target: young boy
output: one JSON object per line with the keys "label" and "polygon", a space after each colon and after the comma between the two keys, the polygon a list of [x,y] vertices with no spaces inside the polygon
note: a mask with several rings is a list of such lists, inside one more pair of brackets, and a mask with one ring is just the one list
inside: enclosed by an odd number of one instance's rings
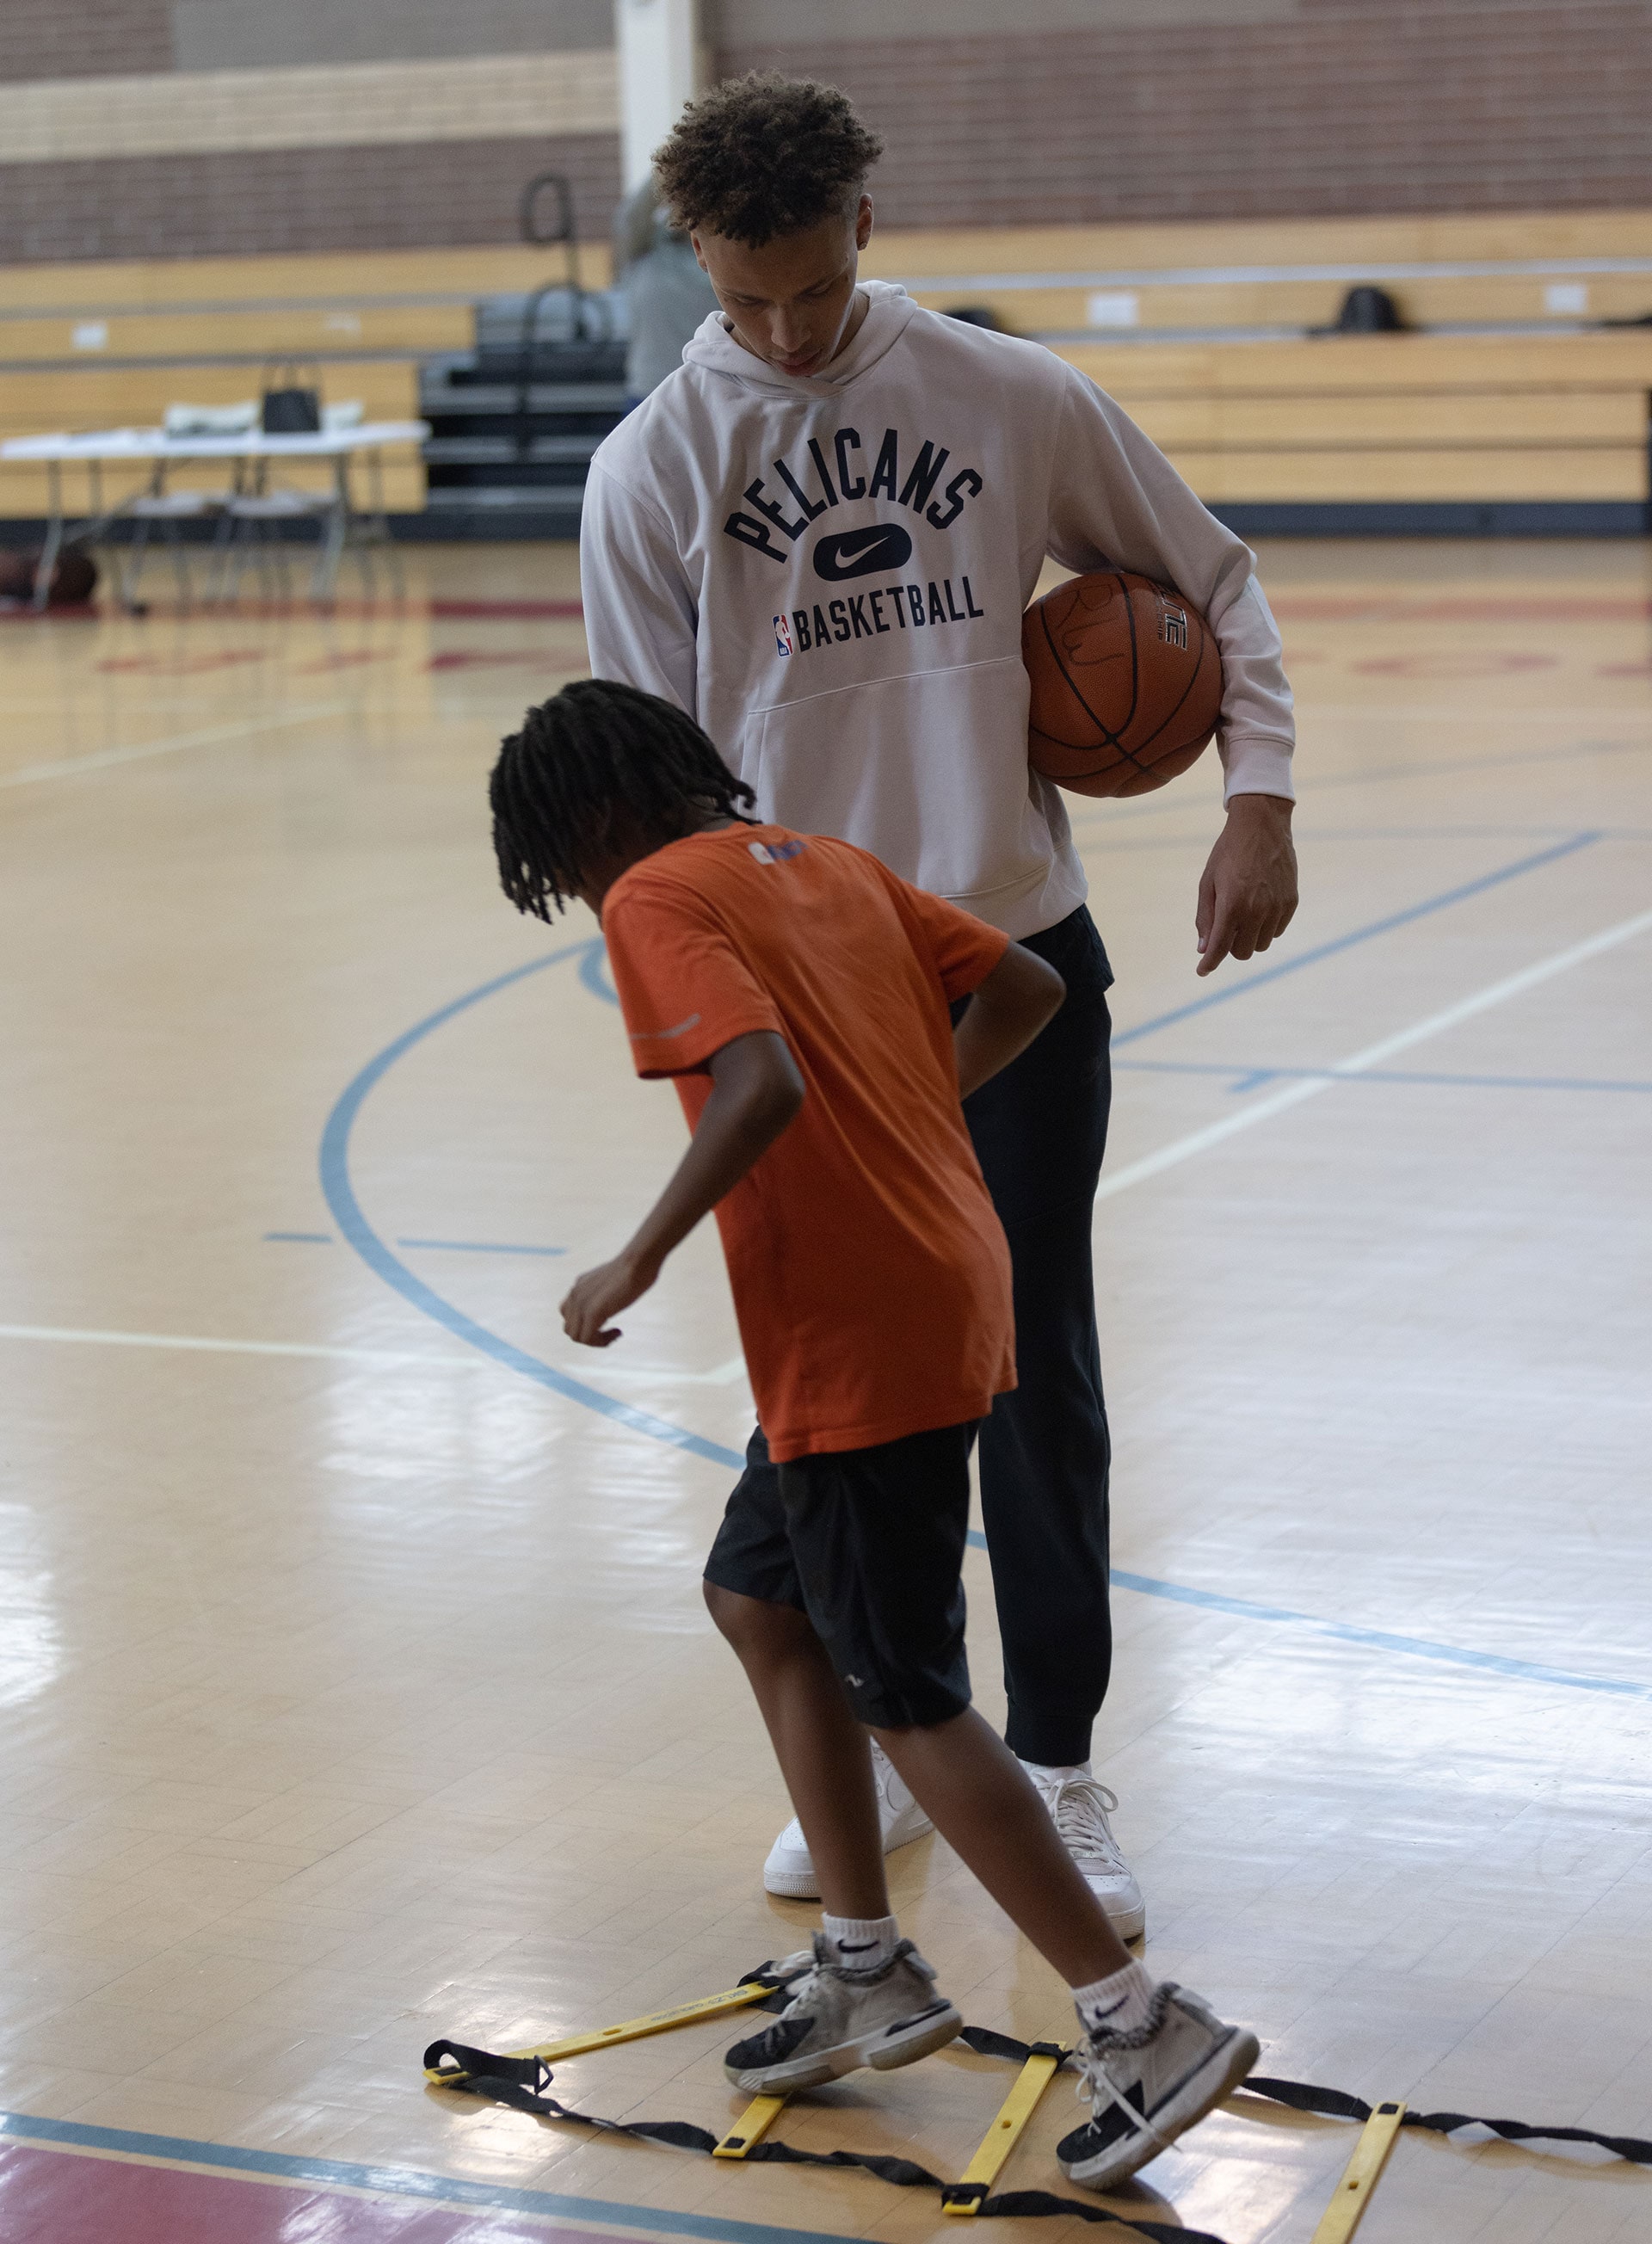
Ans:
{"label": "young boy", "polygon": [[[729,773],[707,734],[672,704],[622,686],[589,680],[569,686],[504,742],[491,788],[500,877],[513,903],[545,919],[576,896],[598,913],[640,1074],[674,1078],[693,1132],[690,1147],[655,1206],[617,1257],[578,1279],[561,1308],[570,1337],[600,1348],[621,1337],[612,1320],[652,1286],[667,1254],[714,1207],[773,1474],[737,1487],[705,1569],[707,1604],[750,1680],[818,1873],[824,1914],[812,1963],[775,2023],[728,2051],[727,2075],[748,2092],[789,2092],[856,2069],[905,2065],[951,2040],[961,2018],[890,1912],[869,1732],[957,1853],[1073,1990],[1083,2031],[1079,2065],[1093,2116],[1059,2146],[1067,2178],[1099,2191],[1115,2186],[1228,2093],[1256,2062],[1257,2041],[1130,1958],[1015,1757],[970,1705],[962,1581],[972,1442],[995,1396],[1014,1386],[1009,1251],[971,1146],[959,1101],[1030,1044],[1063,1001],[1063,983],[1048,963],[949,902],[908,885],[860,848],[751,820],[752,790]],[[971,997],[954,1032],[949,1004]]]}

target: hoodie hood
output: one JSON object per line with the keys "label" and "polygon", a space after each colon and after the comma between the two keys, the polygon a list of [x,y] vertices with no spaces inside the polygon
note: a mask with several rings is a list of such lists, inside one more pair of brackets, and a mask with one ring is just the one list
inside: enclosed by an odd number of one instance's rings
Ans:
{"label": "hoodie hood", "polygon": [[851,342],[817,375],[801,377],[785,373],[748,351],[731,334],[721,308],[704,321],[684,349],[683,362],[728,376],[749,388],[793,395],[836,396],[879,362],[904,333],[917,308],[901,286],[885,281],[868,280],[858,283],[859,292],[870,299],[870,308]]}

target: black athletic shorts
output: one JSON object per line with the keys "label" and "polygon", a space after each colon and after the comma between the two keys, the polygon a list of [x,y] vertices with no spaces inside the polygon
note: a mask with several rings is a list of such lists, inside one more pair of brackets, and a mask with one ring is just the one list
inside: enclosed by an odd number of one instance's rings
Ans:
{"label": "black athletic shorts", "polygon": [[705,1569],[706,1579],[725,1590],[804,1612],[829,1653],[857,1719],[873,1727],[928,1727],[950,1720],[970,1705],[962,1570],[969,1515],[968,1459],[977,1425],[971,1422],[856,1450],[806,1456],[773,1468],[761,1430],[748,1446],[748,1469],[735,1487]]}

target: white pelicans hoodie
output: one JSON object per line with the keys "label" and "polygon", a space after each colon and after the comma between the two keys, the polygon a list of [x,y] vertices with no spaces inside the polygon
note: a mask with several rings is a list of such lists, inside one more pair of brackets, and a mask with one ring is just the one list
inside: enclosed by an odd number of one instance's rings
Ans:
{"label": "white pelicans hoodie", "polygon": [[858,843],[904,877],[1019,936],[1052,926],[1083,902],[1087,889],[1060,790],[1027,769],[1028,681],[1019,655],[1020,618],[1048,555],[1075,571],[1116,565],[1172,582],[1206,614],[1221,645],[1226,688],[1219,742],[1228,791],[1291,795],[1292,708],[1276,627],[1244,544],[1214,519],[1153,444],[1092,382],[1045,348],[919,308],[897,286],[864,283],[871,305],[853,341],[819,376],[791,377],[746,351],[712,314],[673,373],[598,448],[586,487],[580,551],[586,621],[593,673],[666,697],[695,717],[755,794],[764,820]]}

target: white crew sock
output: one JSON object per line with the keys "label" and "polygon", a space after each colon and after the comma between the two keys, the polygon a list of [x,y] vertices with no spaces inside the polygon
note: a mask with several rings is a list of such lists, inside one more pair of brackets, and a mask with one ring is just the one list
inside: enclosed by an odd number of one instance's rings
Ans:
{"label": "white crew sock", "polygon": [[823,1912],[823,1930],[833,1950],[834,1960],[848,1970],[861,1971],[877,1969],[889,1961],[901,1936],[894,1915],[866,1920],[839,1917]]}
{"label": "white crew sock", "polygon": [[1122,1970],[1088,1985],[1072,1990],[1080,2020],[1087,2031],[1129,2032],[1148,2023],[1158,1984],[1142,1962],[1134,1959]]}
{"label": "white crew sock", "polygon": [[1093,1776],[1092,1762],[1088,1760],[1078,1765],[1044,1765],[1024,1760],[1021,1765],[1035,1781],[1046,1786],[1053,1786],[1066,1779]]}

